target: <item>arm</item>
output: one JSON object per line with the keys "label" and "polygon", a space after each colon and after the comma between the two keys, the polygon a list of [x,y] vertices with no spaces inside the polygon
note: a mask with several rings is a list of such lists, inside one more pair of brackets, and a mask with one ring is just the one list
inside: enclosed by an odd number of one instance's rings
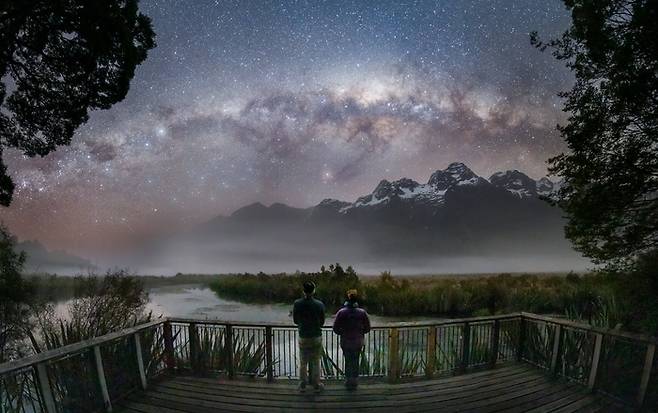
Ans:
{"label": "arm", "polygon": [[295,301],[295,304],[293,306],[293,321],[295,325],[297,325],[299,324],[298,313],[297,304]]}
{"label": "arm", "polygon": [[364,317],[363,334],[369,333],[371,329],[371,326],[368,314],[367,314],[364,309]]}
{"label": "arm", "polygon": [[339,310],[336,315],[333,326],[333,329],[334,333],[340,336],[343,332],[343,321],[342,312]]}
{"label": "arm", "polygon": [[321,311],[319,317],[320,327],[323,327],[325,322],[325,308],[324,304],[321,304]]}

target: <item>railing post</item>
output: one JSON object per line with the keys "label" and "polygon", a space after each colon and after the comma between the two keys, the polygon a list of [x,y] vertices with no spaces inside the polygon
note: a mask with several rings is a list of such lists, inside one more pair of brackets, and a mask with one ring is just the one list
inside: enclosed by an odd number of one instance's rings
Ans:
{"label": "railing post", "polygon": [[500,320],[495,318],[493,326],[491,349],[490,364],[491,368],[495,366],[498,360],[499,352],[499,348],[500,326]]}
{"label": "railing post", "polygon": [[230,379],[234,378],[235,374],[234,358],[233,331],[233,326],[229,324],[225,324],[225,338],[226,354],[226,358],[227,372]]}
{"label": "railing post", "polygon": [[134,340],[136,356],[137,365],[141,383],[142,389],[145,390],[147,389],[147,380],[143,360],[142,348],[141,347],[140,333],[136,332],[134,335]]}
{"label": "railing post", "polygon": [[273,360],[273,345],[272,338],[273,340],[272,326],[265,326],[265,334],[266,356],[266,374],[268,383],[274,381]]}
{"label": "railing post", "polygon": [[193,373],[198,374],[200,369],[199,362],[199,342],[197,332],[196,323],[189,323],[188,328],[190,364]]}
{"label": "railing post", "polygon": [[54,399],[52,392],[52,388],[48,377],[46,365],[45,363],[40,363],[36,365],[36,370],[37,378],[41,394],[44,404],[45,411],[48,413],[57,413],[57,411]]}
{"label": "railing post", "polygon": [[643,368],[642,373],[639,389],[636,400],[639,407],[643,406],[647,388],[649,382],[655,354],[656,346],[655,344],[648,344],[645,356],[645,360]]}
{"label": "railing post", "polygon": [[173,371],[175,367],[174,345],[173,341],[172,324],[168,321],[163,324],[163,335],[165,351],[164,357],[166,366],[168,370]]}
{"label": "railing post", "polygon": [[100,388],[106,412],[112,413],[112,406],[107,386],[107,384],[103,366],[101,350],[99,345],[93,346],[94,355],[99,386]]}
{"label": "railing post", "polygon": [[556,330],[555,330],[553,343],[551,356],[550,371],[553,374],[557,374],[558,366],[560,358],[561,345],[562,341],[562,327],[559,323],[555,325]]}
{"label": "railing post", "polygon": [[588,382],[588,390],[593,391],[595,387],[598,370],[599,363],[603,338],[603,335],[599,333],[596,333],[593,353],[592,360]]}
{"label": "railing post", "polygon": [[527,322],[522,314],[519,320],[519,337],[516,358],[517,362],[521,362],[523,360],[526,341],[527,331]]}
{"label": "railing post", "polygon": [[432,378],[436,369],[436,356],[437,334],[437,330],[436,326],[430,326],[428,330],[427,343],[427,348],[426,355],[427,353],[426,372],[426,378]]}
{"label": "railing post", "polygon": [[388,366],[388,376],[389,382],[394,383],[398,381],[399,375],[399,332],[397,328],[391,327],[389,330],[389,341],[388,345],[389,349]]}
{"label": "railing post", "polygon": [[460,367],[461,371],[465,371],[468,367],[470,362],[470,346],[471,348],[470,339],[470,322],[465,322],[463,326],[463,333],[462,348],[461,363]]}

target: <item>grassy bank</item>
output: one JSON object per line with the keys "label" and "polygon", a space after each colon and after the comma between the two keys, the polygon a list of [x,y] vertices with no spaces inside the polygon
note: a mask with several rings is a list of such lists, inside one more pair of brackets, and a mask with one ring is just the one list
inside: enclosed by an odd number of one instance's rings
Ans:
{"label": "grassy bank", "polygon": [[[345,291],[350,288],[358,288],[361,296],[361,303],[370,313],[387,316],[422,316],[453,317],[486,315],[520,311],[568,315],[585,321],[612,327],[620,323],[628,329],[655,334],[656,307],[640,313],[635,309],[644,305],[634,299],[642,288],[642,278],[621,277],[604,273],[554,275],[536,274],[443,277],[439,276],[411,277],[396,277],[386,272],[378,277],[359,277],[355,274],[338,273],[333,269],[313,273],[277,274],[244,274],[219,276],[209,285],[219,296],[247,302],[276,302],[289,303],[301,296],[301,284],[308,279],[317,283],[317,297],[323,300],[331,312],[342,304]],[[653,302],[650,296],[645,302]]]}
{"label": "grassy bank", "polygon": [[566,276],[525,274],[521,275],[500,274],[495,276],[447,277],[436,276],[414,277],[395,277],[387,272],[378,277],[364,277],[341,275],[329,271],[314,273],[276,274],[245,274],[220,276],[209,285],[219,296],[253,302],[290,302],[300,296],[300,285],[308,279],[317,283],[317,294],[331,309],[335,309],[342,304],[347,288],[357,288],[360,292],[362,305],[372,313],[389,316],[466,316],[491,314],[514,311],[528,311],[540,313],[563,312],[574,305],[579,312],[587,312],[587,306],[602,300],[610,300],[612,295],[609,283],[602,275],[580,275],[571,274]]}

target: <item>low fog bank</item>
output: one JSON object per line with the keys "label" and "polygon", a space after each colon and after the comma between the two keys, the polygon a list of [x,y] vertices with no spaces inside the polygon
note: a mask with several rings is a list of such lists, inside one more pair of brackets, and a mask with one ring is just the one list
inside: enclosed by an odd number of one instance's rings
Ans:
{"label": "low fog bank", "polygon": [[498,242],[476,251],[465,251],[461,254],[451,249],[418,249],[401,243],[396,250],[385,246],[380,249],[357,242],[335,242],[328,244],[323,242],[291,243],[283,241],[237,241],[231,242],[206,243],[188,242],[176,242],[144,255],[118,258],[116,262],[107,262],[108,266],[115,266],[120,262],[139,274],[172,275],[178,273],[226,273],[259,272],[272,273],[302,271],[317,271],[321,265],[338,262],[344,265],[351,265],[361,274],[378,274],[383,271],[390,271],[397,275],[408,274],[459,274],[517,272],[553,272],[584,271],[592,267],[592,263],[569,248],[557,248],[549,249],[542,246],[525,244],[523,249]]}
{"label": "low fog bank", "polygon": [[268,226],[246,223],[202,232],[192,232],[153,243],[140,250],[103,262],[104,266],[127,267],[139,274],[169,275],[179,273],[220,273],[263,272],[267,273],[303,271],[317,271],[320,265],[338,262],[344,265],[352,265],[361,274],[377,274],[387,269],[396,274],[435,274],[525,272],[556,272],[583,271],[593,265],[579,255],[564,238],[560,227],[550,230],[513,231],[508,228],[504,231],[442,231],[378,226],[355,228],[343,226],[312,228],[292,227],[286,224]]}
{"label": "low fog bank", "polygon": [[139,274],[163,275],[167,276],[179,273],[220,274],[233,273],[257,273],[261,271],[268,273],[294,272],[298,270],[306,272],[317,271],[321,265],[339,261],[342,265],[352,265],[360,275],[377,275],[384,271],[390,271],[395,275],[439,275],[505,273],[560,273],[572,271],[582,272],[592,268],[592,264],[586,260],[575,257],[505,257],[496,259],[477,257],[451,257],[420,262],[407,262],[403,261],[387,263],[373,262],[348,261],[339,259],[309,262],[255,261],[234,261],[224,260],[218,263],[204,263],[194,260],[180,259],[178,265],[150,266],[137,266],[131,268]]}

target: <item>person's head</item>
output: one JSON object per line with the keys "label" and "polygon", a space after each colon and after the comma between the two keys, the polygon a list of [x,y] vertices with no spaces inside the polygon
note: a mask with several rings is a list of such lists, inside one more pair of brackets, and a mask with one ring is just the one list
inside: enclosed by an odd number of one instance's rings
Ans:
{"label": "person's head", "polygon": [[358,293],[356,289],[351,289],[346,292],[347,297],[347,301],[352,304],[356,303],[358,298]]}
{"label": "person's head", "polygon": [[316,286],[314,282],[310,281],[307,281],[303,283],[303,289],[304,293],[306,296],[310,296],[314,293]]}

